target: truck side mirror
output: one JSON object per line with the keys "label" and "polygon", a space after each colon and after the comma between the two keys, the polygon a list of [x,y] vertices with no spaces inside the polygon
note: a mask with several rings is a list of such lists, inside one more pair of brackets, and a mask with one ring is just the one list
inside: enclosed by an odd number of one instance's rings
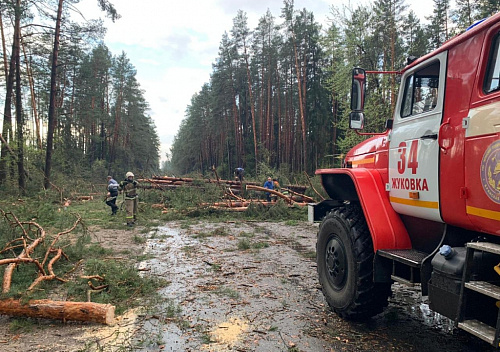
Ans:
{"label": "truck side mirror", "polygon": [[364,107],[364,103],[366,86],[366,73],[364,69],[360,68],[354,68],[352,72],[351,100],[351,111],[363,111]]}
{"label": "truck side mirror", "polygon": [[357,111],[352,111],[349,116],[349,126],[350,128],[355,130],[359,130],[363,129],[364,125],[364,116],[363,112]]}

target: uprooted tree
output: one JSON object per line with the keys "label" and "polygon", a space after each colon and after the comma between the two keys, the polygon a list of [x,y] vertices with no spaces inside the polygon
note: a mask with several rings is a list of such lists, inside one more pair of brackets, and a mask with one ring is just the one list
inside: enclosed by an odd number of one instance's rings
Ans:
{"label": "uprooted tree", "polygon": [[[45,229],[34,221],[21,221],[11,212],[6,212],[0,209],[0,214],[4,217],[15,234],[15,238],[6,244],[0,253],[4,258],[0,259],[0,266],[5,266],[3,278],[2,293],[6,296],[11,289],[12,278],[18,265],[32,265],[36,268],[37,276],[27,289],[29,293],[42,282],[56,280],[62,282],[68,281],[54,273],[54,266],[62,258],[69,259],[62,248],[58,246],[60,238],[76,229],[82,221],[80,215],[75,215],[76,219],[72,227],[67,230],[57,233],[45,251],[44,255],[39,257],[33,257],[35,249],[39,248],[48,238]],[[112,325],[114,321],[114,306],[107,304],[101,304],[90,302],[74,302],[43,300],[32,300],[26,303],[10,298],[0,300],[0,314],[65,320],[89,321]],[[95,292],[105,289],[106,285],[96,286],[89,280],[90,291]],[[98,275],[80,277],[86,279],[102,281],[104,279]]]}

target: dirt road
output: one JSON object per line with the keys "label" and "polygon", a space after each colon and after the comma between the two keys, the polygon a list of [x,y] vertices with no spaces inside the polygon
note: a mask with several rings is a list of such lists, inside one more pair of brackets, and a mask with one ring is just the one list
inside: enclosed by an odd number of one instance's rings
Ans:
{"label": "dirt road", "polygon": [[[160,292],[166,301],[148,312],[130,312],[113,327],[80,324],[40,323],[32,333],[14,334],[5,327],[10,318],[0,317],[0,351],[270,351],[427,351],[486,351],[490,347],[473,337],[455,332],[450,321],[430,311],[418,295],[418,288],[408,289],[393,285],[394,296],[385,312],[364,325],[342,321],[326,307],[316,276],[315,247],[317,224],[291,222],[285,223],[239,222],[217,223],[199,222],[170,222],[149,233],[141,233],[140,229],[119,233],[110,231],[97,234],[100,239],[111,236],[115,245],[135,251],[144,251],[148,259],[138,264],[144,275],[155,275],[170,283]],[[129,239],[135,235],[142,236],[148,240],[140,246]]]}
{"label": "dirt road", "polygon": [[355,324],[341,320],[326,307],[317,279],[315,259],[315,244],[318,225],[305,223],[211,223],[201,222],[191,225],[171,223],[148,236],[160,238],[148,240],[147,251],[156,258],[142,263],[142,267],[151,268],[151,274],[161,276],[172,283],[161,293],[181,309],[172,323],[155,325],[162,342],[162,350],[171,351],[416,351],[436,351],[451,350],[472,351],[489,349],[487,345],[465,334],[457,336],[450,321],[430,311],[418,294],[418,288],[409,289],[393,285],[394,296],[387,311],[366,324]]}

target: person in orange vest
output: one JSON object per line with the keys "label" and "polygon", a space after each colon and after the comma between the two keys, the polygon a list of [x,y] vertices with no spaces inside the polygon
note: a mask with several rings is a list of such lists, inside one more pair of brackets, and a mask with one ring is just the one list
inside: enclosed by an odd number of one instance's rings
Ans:
{"label": "person in orange vest", "polygon": [[131,172],[126,172],[126,179],[120,182],[119,190],[125,192],[125,204],[126,214],[127,226],[131,227],[135,224],[138,206],[138,197],[137,192],[138,182],[134,180],[134,174]]}

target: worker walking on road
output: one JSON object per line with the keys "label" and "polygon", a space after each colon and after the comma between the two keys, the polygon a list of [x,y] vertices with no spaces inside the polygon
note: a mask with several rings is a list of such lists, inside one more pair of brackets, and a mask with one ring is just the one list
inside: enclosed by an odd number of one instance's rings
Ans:
{"label": "worker walking on road", "polygon": [[127,226],[132,227],[135,223],[138,205],[138,199],[137,190],[138,182],[134,180],[134,174],[131,172],[127,172],[125,180],[120,182],[119,190],[125,192],[125,204],[126,212]]}
{"label": "worker walking on road", "polygon": [[118,190],[119,186],[118,181],[114,180],[112,176],[107,176],[108,185],[107,187],[107,191],[106,204],[111,207],[112,213],[111,215],[116,215],[118,208],[116,204],[116,200],[118,195]]}

